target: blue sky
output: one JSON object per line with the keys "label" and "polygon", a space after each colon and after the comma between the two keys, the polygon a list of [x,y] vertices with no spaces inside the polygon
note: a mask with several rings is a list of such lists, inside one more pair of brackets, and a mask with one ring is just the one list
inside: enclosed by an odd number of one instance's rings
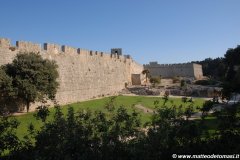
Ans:
{"label": "blue sky", "polygon": [[209,57],[216,58],[224,55],[227,49],[235,47],[240,43],[240,14],[239,10],[240,4],[240,0],[20,0],[1,0],[0,7],[0,37],[10,38],[14,44],[16,40],[32,41],[39,43],[49,42],[94,50],[109,52],[111,48],[123,48],[124,54],[131,54],[134,59],[142,64],[148,63],[150,61],[157,61],[160,63],[181,63],[196,60],[202,60]]}

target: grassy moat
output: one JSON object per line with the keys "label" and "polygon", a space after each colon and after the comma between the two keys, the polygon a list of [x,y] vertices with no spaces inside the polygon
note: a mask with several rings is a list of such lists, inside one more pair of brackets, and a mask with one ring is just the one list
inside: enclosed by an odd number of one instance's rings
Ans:
{"label": "grassy moat", "polygon": [[[115,107],[125,106],[130,113],[133,109],[134,109],[138,111],[139,112],[141,116],[141,120],[142,124],[146,123],[146,122],[150,121],[152,113],[150,111],[155,109],[154,101],[159,101],[158,106],[163,106],[165,100],[161,97],[136,96],[118,96],[114,99],[113,103]],[[107,97],[105,98],[75,103],[68,105],[62,106],[61,108],[63,113],[66,114],[69,106],[73,107],[74,111],[76,112],[82,109],[86,110],[88,109],[92,111],[101,111],[105,112],[107,111],[106,106],[109,102],[111,98],[112,97]],[[17,134],[19,138],[23,138],[23,136],[27,134],[28,127],[31,122],[35,128],[39,130],[42,125],[42,122],[34,117],[35,112],[31,112],[23,115],[17,116],[16,115],[16,119],[20,122],[20,124],[17,130]],[[184,103],[181,98],[169,98],[165,105],[168,106],[174,106],[178,107],[182,105],[183,109],[190,105],[190,102]],[[199,110],[202,106],[205,101],[204,99],[200,98],[194,98],[193,101],[193,108],[195,112],[198,112]],[[50,114],[47,120],[49,120],[48,121],[52,119],[54,114],[54,108],[49,108]],[[136,105],[141,105],[146,110],[136,107]]]}

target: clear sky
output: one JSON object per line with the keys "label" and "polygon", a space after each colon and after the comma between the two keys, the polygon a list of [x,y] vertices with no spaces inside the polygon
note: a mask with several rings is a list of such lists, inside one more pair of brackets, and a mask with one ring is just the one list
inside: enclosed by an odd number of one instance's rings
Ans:
{"label": "clear sky", "polygon": [[150,61],[157,61],[160,63],[181,63],[196,60],[202,60],[209,57],[214,58],[223,56],[228,48],[236,47],[240,42],[240,0],[1,0],[0,5],[0,37],[10,38],[14,44],[16,40],[22,40],[40,43],[48,42],[93,50],[109,52],[111,48],[123,48],[124,54],[131,54],[134,59],[142,64],[148,63]]}

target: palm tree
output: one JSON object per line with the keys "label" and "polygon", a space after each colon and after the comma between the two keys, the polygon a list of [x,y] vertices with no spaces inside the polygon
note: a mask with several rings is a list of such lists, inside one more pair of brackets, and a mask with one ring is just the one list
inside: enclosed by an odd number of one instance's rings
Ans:
{"label": "palm tree", "polygon": [[147,79],[148,75],[150,72],[148,69],[144,69],[142,72],[142,74],[145,74],[146,78],[146,82],[147,84]]}

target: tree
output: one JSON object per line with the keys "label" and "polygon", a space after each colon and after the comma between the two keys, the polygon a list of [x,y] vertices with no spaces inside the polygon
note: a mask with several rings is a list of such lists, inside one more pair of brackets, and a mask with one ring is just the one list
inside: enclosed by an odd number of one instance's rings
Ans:
{"label": "tree", "polygon": [[238,93],[240,93],[240,68],[239,68],[236,74],[235,78],[233,82],[234,83],[236,88],[235,88]]}
{"label": "tree", "polygon": [[16,128],[18,127],[19,123],[15,118],[9,118],[8,116],[4,116],[0,115],[0,157],[7,151],[9,152],[14,151],[17,147],[18,149],[19,141],[19,140],[16,134]]}
{"label": "tree", "polygon": [[203,75],[206,76],[210,77],[214,79],[221,80],[224,78],[226,69],[226,64],[224,58],[220,57],[222,58],[216,58],[214,59],[210,58],[206,58],[206,59],[202,61],[196,61],[191,63],[197,63],[202,65]]}
{"label": "tree", "polygon": [[238,65],[240,64],[240,46],[239,44],[236,48],[232,48],[228,49],[225,55],[224,54],[225,60],[224,58],[225,63],[229,66]]}
{"label": "tree", "polygon": [[7,108],[9,100],[10,101],[12,100],[8,99],[13,95],[12,80],[12,78],[8,76],[2,68],[0,68],[0,105],[1,103],[0,110],[0,115],[7,114],[5,113],[9,112],[10,108]]}
{"label": "tree", "polygon": [[210,100],[206,101],[205,101],[201,109],[200,109],[202,112],[202,116],[205,117],[211,109],[212,109],[214,104],[218,104],[217,103]]}
{"label": "tree", "polygon": [[229,99],[231,95],[231,93],[235,92],[240,93],[240,86],[239,88],[240,80],[240,46],[235,47],[237,48],[232,49],[228,49],[228,50],[224,56],[225,56],[225,58],[224,60],[227,66],[227,70],[225,74],[225,80],[223,88],[223,96],[227,97]]}
{"label": "tree", "polygon": [[148,74],[151,72],[147,69],[144,69],[142,72],[142,74],[145,74],[146,78],[146,84],[147,82]]}
{"label": "tree", "polygon": [[9,90],[11,90],[12,81],[11,77],[8,76],[2,68],[0,68],[0,96],[4,96],[5,94],[9,93]]}
{"label": "tree", "polygon": [[59,83],[55,80],[58,78],[57,65],[54,61],[47,60],[42,58],[41,55],[33,53],[19,53],[16,57],[11,64],[6,64],[8,65],[3,66],[3,68],[8,76],[11,77],[12,81],[12,86],[16,97],[24,102],[26,107],[27,107],[27,112],[29,111],[30,103],[43,100],[45,98],[54,99]]}

